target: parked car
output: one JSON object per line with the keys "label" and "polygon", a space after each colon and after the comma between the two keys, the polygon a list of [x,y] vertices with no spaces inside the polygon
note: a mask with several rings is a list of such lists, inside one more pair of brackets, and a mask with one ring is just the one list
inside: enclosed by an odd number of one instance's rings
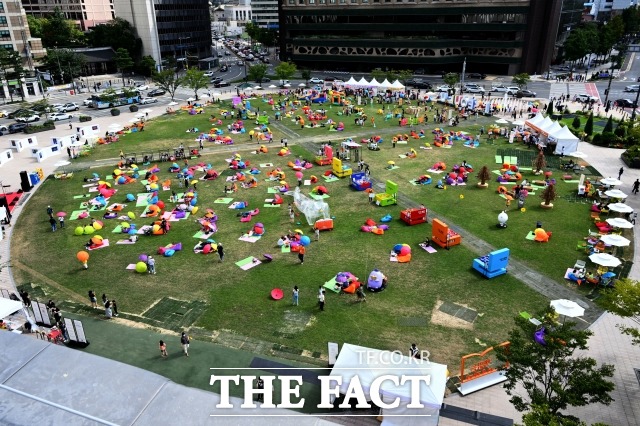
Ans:
{"label": "parked car", "polygon": [[471,93],[484,93],[485,89],[475,84],[465,84],[462,89],[462,92]]}
{"label": "parked car", "polygon": [[0,136],[2,136],[6,133],[8,133],[8,127],[4,125],[0,125]]}
{"label": "parked car", "polygon": [[615,102],[616,105],[620,107],[627,108],[635,108],[638,106],[632,100],[628,99],[617,99]]}
{"label": "parked car", "polygon": [[[510,87],[503,85],[498,85],[496,86],[492,86],[490,90],[492,92],[507,92],[514,87]],[[520,89],[516,87],[515,87],[518,90]]]}
{"label": "parked car", "polygon": [[157,98],[151,97],[143,97],[145,98],[141,98],[139,103],[143,105],[147,104],[154,103],[158,102]]}
{"label": "parked car", "polygon": [[20,108],[16,110],[11,112],[6,116],[11,119],[12,119],[16,117],[17,116],[26,114],[31,113],[33,113],[33,110],[28,109],[24,108]]}
{"label": "parked car", "polygon": [[447,92],[453,89],[450,86],[446,85],[441,85],[434,89],[438,92]]}
{"label": "parked car", "polygon": [[61,120],[70,119],[72,118],[71,114],[70,114],[66,112],[56,112],[48,115],[49,119],[54,120],[52,121],[57,121]]}
{"label": "parked car", "polygon": [[638,92],[640,89],[640,85],[629,85],[631,86],[626,86],[624,89],[625,92]]}
{"label": "parked car", "polygon": [[91,106],[93,102],[91,98],[89,98],[84,100],[83,101],[83,105],[89,107]]}
{"label": "parked car", "polygon": [[220,81],[216,83],[215,82],[214,87],[218,88],[222,87],[226,87],[230,86],[230,83],[225,81]]}
{"label": "parked car", "polygon": [[8,130],[10,134],[19,133],[17,132],[22,132],[28,127],[28,123],[13,123],[8,126]]}
{"label": "parked car", "polygon": [[149,86],[145,84],[139,83],[135,85],[135,89],[139,91],[145,91],[149,89]]}
{"label": "parked car", "polygon": [[0,110],[0,118],[6,118],[8,116],[8,112],[6,110],[2,110],[1,112]]}
{"label": "parked car", "polygon": [[215,77],[213,78],[212,78],[210,82],[211,84],[215,84],[220,82],[224,80],[220,77]]}
{"label": "parked car", "polygon": [[212,77],[214,75],[214,71],[209,70],[209,71],[204,72],[204,76],[208,77]]}
{"label": "parked car", "polygon": [[241,66],[245,65],[244,64],[244,62],[240,60],[239,59],[236,63],[236,65]]}
{"label": "parked car", "polygon": [[160,96],[166,94],[166,91],[160,88],[149,91],[146,96],[151,97]]}
{"label": "parked car", "polygon": [[596,97],[586,94],[579,94],[574,98],[579,102],[597,102],[599,99]]}
{"label": "parked car", "polygon": [[514,95],[519,98],[526,97],[536,97],[537,95],[536,93],[530,90],[529,90],[524,89],[520,90]]}
{"label": "parked car", "polygon": [[325,81],[321,79],[316,77],[313,77],[309,79],[309,83],[316,84],[323,84],[324,82]]}
{"label": "parked car", "polygon": [[255,81],[258,83],[262,83],[271,82],[271,79],[267,77],[263,77],[262,79],[256,79]]}
{"label": "parked car", "polygon": [[15,118],[16,121],[26,123],[31,122],[35,122],[40,120],[40,116],[38,114],[32,113],[30,114],[18,117]]}
{"label": "parked car", "polygon": [[78,111],[79,109],[79,105],[75,103],[67,103],[58,109],[59,112],[63,112]]}
{"label": "parked car", "polygon": [[468,75],[467,73],[467,78],[472,79],[484,79],[486,78],[486,74],[482,73],[469,73]]}
{"label": "parked car", "polygon": [[415,88],[422,89],[432,89],[432,85],[428,82],[417,79],[413,79],[415,80],[410,80],[406,82],[407,85]]}

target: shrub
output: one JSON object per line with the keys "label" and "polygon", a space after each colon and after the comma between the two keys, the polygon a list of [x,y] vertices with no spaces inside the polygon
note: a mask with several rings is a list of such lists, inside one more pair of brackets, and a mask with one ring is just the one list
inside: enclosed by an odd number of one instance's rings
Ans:
{"label": "shrub", "polygon": [[593,139],[592,142],[593,144],[598,146],[602,146],[602,136],[599,132],[598,134],[593,135]]}
{"label": "shrub", "polygon": [[640,145],[634,145],[621,154],[621,159],[630,167],[636,168],[640,168]]}
{"label": "shrub", "polygon": [[573,120],[572,124],[571,124],[574,129],[578,129],[581,127],[581,123],[580,119],[578,115],[576,115]]}
{"label": "shrub", "polygon": [[589,118],[588,118],[584,128],[584,133],[589,136],[591,136],[593,133],[593,111],[589,116]]}
{"label": "shrub", "polygon": [[139,110],[138,106],[134,104],[135,105],[130,105],[129,108],[130,112],[137,112]]}
{"label": "shrub", "polygon": [[116,108],[112,108],[110,111],[112,116],[116,116],[120,115],[120,110]]}
{"label": "shrub", "polygon": [[79,117],[79,122],[85,122],[93,120],[91,116],[81,115]]}
{"label": "shrub", "polygon": [[610,146],[615,144],[619,142],[619,138],[612,132],[608,131],[607,133],[606,131],[602,133],[602,146]]}
{"label": "shrub", "polygon": [[612,115],[610,115],[605,126],[603,130],[603,133],[609,133],[613,132],[613,122]]}
{"label": "shrub", "polygon": [[48,120],[39,125],[32,124],[26,127],[24,131],[25,133],[29,134],[41,132],[55,129],[55,125],[54,121],[50,120]]}

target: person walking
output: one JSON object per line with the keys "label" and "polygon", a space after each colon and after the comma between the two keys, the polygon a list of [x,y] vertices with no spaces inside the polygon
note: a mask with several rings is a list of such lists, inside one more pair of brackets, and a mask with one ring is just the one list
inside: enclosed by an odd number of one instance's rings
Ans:
{"label": "person walking", "polygon": [[620,180],[622,175],[624,172],[624,168],[622,167],[619,169],[618,180]]}
{"label": "person walking", "polygon": [[161,356],[166,358],[168,355],[166,347],[166,343],[162,340],[160,340],[159,343],[159,347],[161,354]]}
{"label": "person walking", "polygon": [[148,272],[150,274],[156,274],[155,265],[155,259],[150,255],[149,255],[147,260]]}
{"label": "person walking", "polygon": [[299,298],[299,290],[297,285],[295,286],[294,286],[292,295],[293,299],[293,305],[298,306]]}
{"label": "person walking", "polygon": [[189,357],[188,351],[189,347],[190,339],[188,335],[184,332],[182,332],[181,335],[180,342],[182,346],[183,350],[183,354],[184,353],[186,357]]}
{"label": "person walking", "polygon": [[59,219],[59,225],[61,229],[64,229],[65,227],[65,221],[64,216],[60,216]]}
{"label": "person walking", "polygon": [[[260,377],[258,377],[256,381],[256,389],[260,390],[264,390],[264,382],[262,378]],[[257,399],[259,402],[263,402],[264,400],[264,393],[259,393],[257,397]]]}
{"label": "person walking", "polygon": [[52,217],[51,216],[49,220],[52,230],[52,232],[55,232],[57,228],[57,221]]}
{"label": "person walking", "polygon": [[219,243],[218,242],[217,251],[219,255],[219,262],[222,262],[224,257],[224,248],[222,244],[223,243]]}
{"label": "person walking", "polygon": [[636,195],[637,195],[640,189],[640,179],[636,179],[636,180],[633,184],[632,193]]}
{"label": "person walking", "polygon": [[304,257],[306,252],[306,248],[305,247],[301,245],[299,249],[298,256],[301,266],[304,262]]}
{"label": "person walking", "polygon": [[321,311],[324,311],[325,299],[325,290],[321,290],[318,296],[319,307]]}
{"label": "person walking", "polygon": [[51,206],[49,205],[48,205],[46,210],[47,214],[50,218],[53,218],[53,210]]}

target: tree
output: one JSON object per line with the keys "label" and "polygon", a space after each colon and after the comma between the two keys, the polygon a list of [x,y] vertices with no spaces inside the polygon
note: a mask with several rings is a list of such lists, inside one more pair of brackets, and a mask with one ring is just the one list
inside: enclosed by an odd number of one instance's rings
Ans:
{"label": "tree", "polygon": [[596,33],[594,38],[589,39],[589,31],[582,27],[578,27],[570,32],[564,44],[564,56],[567,61],[575,61],[583,57],[590,52],[593,40],[598,40],[598,34]]}
{"label": "tree", "polygon": [[195,99],[198,100],[198,90],[207,86],[209,82],[208,78],[204,74],[204,72],[192,68],[186,71],[184,78],[184,85],[190,88],[194,91]]}
{"label": "tree", "polygon": [[587,136],[591,136],[593,133],[593,113],[592,111],[588,118],[584,128],[584,132]]}
{"label": "tree", "polygon": [[580,129],[581,123],[579,116],[576,115],[573,120],[572,123],[572,127],[576,130]]}
{"label": "tree", "polygon": [[139,62],[137,66],[139,73],[147,77],[151,76],[156,69],[156,63],[152,56],[146,55]]}
{"label": "tree", "polygon": [[301,70],[301,78],[305,80],[305,82],[309,82],[308,81],[311,77],[311,71],[308,69],[305,69]]}
{"label": "tree", "polygon": [[[625,318],[629,318],[640,325],[640,282],[626,278],[623,279],[617,280],[614,287],[606,290],[602,299],[602,306],[608,311]],[[632,327],[620,324],[616,326],[624,333],[632,337],[632,341],[634,345],[640,345],[640,329],[637,327]]]}
{"label": "tree", "polygon": [[[6,79],[13,78],[18,80],[24,76],[24,70],[19,53],[13,50],[3,49],[0,48],[0,73],[2,78]],[[9,89],[10,100],[13,102],[13,90]],[[24,94],[21,87],[20,92],[24,101]]]}
{"label": "tree", "polygon": [[27,15],[27,20],[31,36],[37,38],[41,38],[43,33],[43,28],[47,20],[46,18],[39,18],[31,15]]}
{"label": "tree", "polygon": [[546,112],[550,117],[553,116],[554,112],[554,109],[553,102],[554,101],[550,100],[548,105],[547,108]]}
{"label": "tree", "polygon": [[455,91],[455,85],[460,81],[460,77],[459,74],[455,73],[447,73],[443,78],[445,84],[449,85],[450,87],[454,88],[454,93]]}
{"label": "tree", "polygon": [[248,70],[248,76],[250,79],[260,83],[262,82],[262,80],[266,75],[268,68],[266,64],[255,64],[257,65],[250,66]]}
{"label": "tree", "polygon": [[55,111],[53,107],[49,102],[48,99],[42,99],[32,103],[29,108],[40,113],[44,113],[45,114],[45,118],[48,119],[48,114]]}
{"label": "tree", "polygon": [[528,73],[520,73],[513,76],[512,81],[515,84],[520,88],[525,88],[530,81],[530,77]]}
{"label": "tree", "polygon": [[603,130],[603,133],[608,132],[613,132],[613,126],[612,115],[610,115],[606,124]]}
{"label": "tree", "polygon": [[42,23],[41,30],[41,34],[42,42],[45,48],[57,48],[81,46],[85,43],[85,37],[83,32],[79,30],[74,22],[66,19],[64,15],[57,6],[53,13],[46,18]]}
{"label": "tree", "polygon": [[[543,324],[539,327],[520,316],[515,318],[516,326],[509,334],[509,346],[496,348],[498,359],[504,363],[509,362],[509,367],[505,369],[506,380],[504,387],[511,397],[510,401],[518,411],[539,410],[543,409],[550,415],[562,416],[561,411],[570,406],[579,407],[595,403],[610,404],[612,400],[610,393],[614,388],[614,383],[607,379],[613,376],[614,365],[604,364],[598,366],[596,360],[577,353],[588,350],[587,340],[593,333],[589,330],[575,330],[573,321],[566,321],[561,324],[556,322],[557,313],[549,306],[545,311],[539,313],[537,317]],[[520,387],[526,392],[526,397],[518,394]]]}
{"label": "tree", "polygon": [[539,151],[539,152],[536,158],[533,163],[533,167],[536,174],[540,174],[542,171],[546,166],[546,160],[543,151]]}
{"label": "tree", "polygon": [[291,62],[282,62],[277,66],[276,66],[274,70],[277,78],[281,80],[285,80],[289,79],[295,75],[297,71],[297,68],[295,64]]}
{"label": "tree", "polygon": [[131,57],[135,59],[140,58],[142,50],[142,42],[135,29],[128,21],[118,17],[113,20],[101,25],[94,26],[87,34],[87,41],[93,47],[111,47],[115,50],[120,48],[124,48],[128,50]]}
{"label": "tree", "polygon": [[134,63],[130,55],[128,50],[124,48],[120,48],[116,50],[116,54],[114,59],[117,67],[121,73],[122,78],[123,82],[123,87],[125,84],[125,71],[133,67]]}
{"label": "tree", "polygon": [[45,68],[49,69],[53,79],[62,82],[66,81],[71,82],[74,76],[78,76],[82,73],[85,62],[85,57],[68,49],[47,49],[47,55],[44,59]]}
{"label": "tree", "polygon": [[178,87],[182,86],[184,82],[183,78],[176,75],[173,69],[167,69],[162,71],[153,73],[152,79],[158,87],[166,91],[171,96],[172,102]]}
{"label": "tree", "polygon": [[487,185],[487,181],[489,181],[491,177],[490,172],[487,166],[485,164],[479,171],[477,175],[477,177],[480,181],[479,186],[485,187],[489,185]]}
{"label": "tree", "polygon": [[621,16],[624,26],[624,33],[630,35],[636,32],[640,29],[640,10],[634,7],[630,7],[623,10]]}
{"label": "tree", "polygon": [[542,198],[544,207],[545,206],[551,207],[553,206],[552,202],[557,198],[557,192],[554,184],[548,184],[543,191],[540,196]]}

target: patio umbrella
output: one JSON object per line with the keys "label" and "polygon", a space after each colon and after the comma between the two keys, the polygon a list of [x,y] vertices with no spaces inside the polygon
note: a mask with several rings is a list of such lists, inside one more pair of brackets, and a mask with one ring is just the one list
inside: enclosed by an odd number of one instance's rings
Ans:
{"label": "patio umbrella", "polygon": [[606,222],[612,226],[618,228],[633,228],[633,224],[627,220],[622,218],[608,218],[610,219],[606,219]]}
{"label": "patio umbrella", "polygon": [[600,180],[600,184],[601,183],[608,186],[614,186],[621,185],[623,182],[617,179],[610,177]]}
{"label": "patio umbrella", "polygon": [[609,197],[619,199],[623,199],[628,197],[628,195],[621,191],[617,189],[612,189],[614,190],[609,190],[605,192],[605,196],[606,195]]}
{"label": "patio umbrella", "polygon": [[629,246],[631,241],[628,239],[622,236],[614,234],[608,234],[603,236],[599,239],[602,241],[606,244],[618,247]]}
{"label": "patio umbrella", "polygon": [[291,84],[286,84],[282,87],[287,87],[285,88],[291,87]]}
{"label": "patio umbrella", "polygon": [[167,105],[172,106],[178,105],[178,103],[174,101],[171,102]]}
{"label": "patio umbrella", "polygon": [[305,87],[305,83],[301,83],[297,86],[301,87]]}
{"label": "patio umbrella", "polygon": [[196,98],[190,97],[186,100],[189,102],[192,102],[196,100],[194,99]]}
{"label": "patio umbrella", "polygon": [[589,156],[585,153],[580,151],[575,151],[573,152],[565,155],[576,158],[586,158]]}
{"label": "patio umbrella", "polygon": [[277,86],[272,84],[267,87],[272,89],[274,88],[277,88]]}
{"label": "patio umbrella", "polygon": [[613,203],[608,205],[608,208],[612,211],[620,213],[629,213],[633,212],[633,208],[626,204],[620,203]]}
{"label": "patio umbrella", "polygon": [[508,124],[510,123],[506,120],[504,119],[500,119],[495,122],[498,124]]}
{"label": "patio umbrella", "polygon": [[557,313],[566,317],[579,317],[585,314],[584,313],[585,309],[575,302],[570,300],[564,299],[560,299],[551,301],[550,305],[554,308]]}
{"label": "patio umbrella", "polygon": [[594,263],[602,266],[611,267],[615,267],[619,266],[622,262],[616,257],[606,253],[596,253],[589,256],[589,259]]}

